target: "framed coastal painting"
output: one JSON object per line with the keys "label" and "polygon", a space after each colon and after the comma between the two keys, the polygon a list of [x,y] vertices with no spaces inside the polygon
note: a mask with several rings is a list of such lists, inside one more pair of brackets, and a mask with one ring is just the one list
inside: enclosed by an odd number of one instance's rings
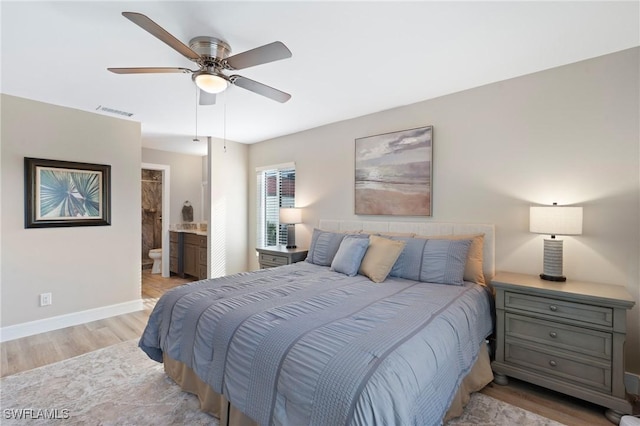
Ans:
{"label": "framed coastal painting", "polygon": [[417,128],[355,139],[355,214],[363,215],[432,216],[432,144],[433,130],[432,126]]}
{"label": "framed coastal painting", "polygon": [[101,226],[110,225],[110,165],[106,165],[72,162],[24,157],[25,175],[25,228],[61,227],[80,226]]}

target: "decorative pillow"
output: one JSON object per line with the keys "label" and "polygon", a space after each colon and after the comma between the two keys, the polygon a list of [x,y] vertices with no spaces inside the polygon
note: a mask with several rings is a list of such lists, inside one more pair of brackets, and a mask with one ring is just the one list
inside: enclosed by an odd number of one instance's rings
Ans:
{"label": "decorative pillow", "polygon": [[384,281],[389,274],[396,261],[402,252],[406,244],[404,241],[398,241],[373,235],[369,236],[369,246],[360,265],[359,273],[368,277],[374,282],[379,283]]}
{"label": "decorative pillow", "polygon": [[319,230],[314,228],[308,253],[306,261],[310,263],[322,266],[330,266],[345,234]]}
{"label": "decorative pillow", "polygon": [[483,256],[484,234],[475,234],[471,235],[450,235],[428,236],[416,236],[416,238],[429,239],[439,239],[458,240],[471,239],[472,241],[469,249],[467,261],[465,266],[464,279],[466,281],[474,282],[481,285],[486,286],[486,282],[483,272]]}
{"label": "decorative pillow", "polygon": [[348,235],[343,238],[331,264],[331,270],[345,274],[349,276],[355,276],[358,272],[360,265],[369,245],[369,238],[364,238],[352,235]]}
{"label": "decorative pillow", "polygon": [[463,240],[429,239],[425,243],[420,270],[420,277],[419,281],[434,283],[456,285],[464,285],[464,274],[469,248],[471,244],[471,239]]}
{"label": "decorative pillow", "polygon": [[391,237],[392,240],[401,241],[405,243],[405,247],[392,268],[389,274],[391,276],[413,280],[418,282],[420,278],[420,266],[422,261],[422,257],[427,239],[400,237]]}
{"label": "decorative pillow", "polygon": [[416,233],[408,232],[405,233],[401,232],[377,232],[376,235],[388,237],[414,237]]}

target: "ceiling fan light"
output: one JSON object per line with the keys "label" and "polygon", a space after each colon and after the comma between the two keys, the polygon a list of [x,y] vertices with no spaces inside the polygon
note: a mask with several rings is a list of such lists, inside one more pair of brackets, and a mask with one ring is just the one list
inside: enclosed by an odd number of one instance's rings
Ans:
{"label": "ceiling fan light", "polygon": [[228,86],[228,82],[223,78],[214,74],[202,73],[195,76],[195,83],[200,89],[209,93],[215,94],[223,92]]}

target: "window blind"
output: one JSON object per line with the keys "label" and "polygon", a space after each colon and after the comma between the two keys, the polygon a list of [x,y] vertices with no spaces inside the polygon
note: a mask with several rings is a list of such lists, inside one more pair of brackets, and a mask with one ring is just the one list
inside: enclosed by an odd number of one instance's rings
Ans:
{"label": "window blind", "polygon": [[257,183],[257,237],[256,241],[259,246],[269,246],[287,243],[287,225],[279,224],[279,211],[280,207],[295,207],[295,164],[285,164],[266,168],[261,168],[256,171]]}

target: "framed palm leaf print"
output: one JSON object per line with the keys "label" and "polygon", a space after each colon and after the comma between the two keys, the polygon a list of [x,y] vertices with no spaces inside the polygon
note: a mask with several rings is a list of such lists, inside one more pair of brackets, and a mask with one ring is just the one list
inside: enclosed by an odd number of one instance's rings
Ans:
{"label": "framed palm leaf print", "polygon": [[30,158],[25,157],[25,228],[85,226],[101,226],[110,225],[110,165],[105,165]]}

